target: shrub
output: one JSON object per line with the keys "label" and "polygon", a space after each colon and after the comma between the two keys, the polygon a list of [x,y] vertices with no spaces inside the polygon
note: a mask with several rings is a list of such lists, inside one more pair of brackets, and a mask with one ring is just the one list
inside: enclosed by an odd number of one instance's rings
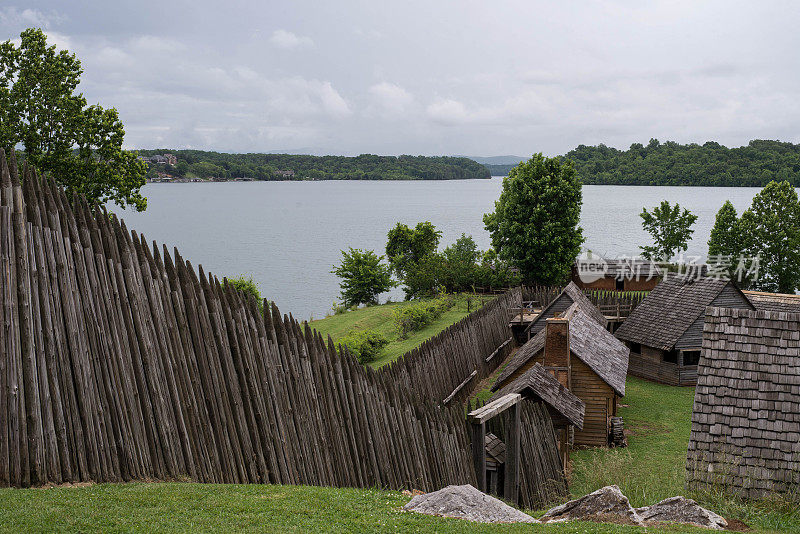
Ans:
{"label": "shrub", "polygon": [[425,301],[402,307],[394,311],[393,320],[399,336],[402,339],[406,338],[411,332],[419,330],[436,320],[446,311],[452,308],[455,303],[455,298],[451,295],[445,295],[437,299]]}
{"label": "shrub", "polygon": [[243,275],[238,277],[227,279],[227,283],[231,284],[236,289],[244,294],[253,296],[256,300],[259,310],[263,312],[263,306],[264,304],[258,284],[250,276],[246,277]]}
{"label": "shrub", "polygon": [[355,356],[360,363],[365,364],[369,363],[375,360],[383,349],[389,342],[387,338],[378,332],[372,331],[350,331],[346,337],[340,340],[341,344],[347,347],[348,351]]}

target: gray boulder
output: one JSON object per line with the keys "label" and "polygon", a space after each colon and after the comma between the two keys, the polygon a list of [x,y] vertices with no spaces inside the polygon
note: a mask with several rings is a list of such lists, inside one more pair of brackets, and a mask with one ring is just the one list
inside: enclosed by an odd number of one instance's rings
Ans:
{"label": "gray boulder", "polygon": [[637,508],[636,512],[645,522],[669,522],[680,523],[720,530],[725,529],[728,524],[724,518],[713,512],[702,507],[696,501],[680,496],[676,496],[664,500],[656,504],[647,507]]}
{"label": "gray boulder", "polygon": [[574,520],[611,522],[635,525],[643,525],[643,520],[630,504],[629,500],[621,491],[617,485],[602,488],[585,496],[551,509],[540,519],[541,523]]}
{"label": "gray boulder", "polygon": [[464,519],[471,521],[489,523],[506,523],[521,522],[532,523],[537,522],[534,518],[506,504],[498,499],[483,493],[470,485],[457,486],[452,485],[434,492],[415,496],[404,506],[403,510],[432,515]]}

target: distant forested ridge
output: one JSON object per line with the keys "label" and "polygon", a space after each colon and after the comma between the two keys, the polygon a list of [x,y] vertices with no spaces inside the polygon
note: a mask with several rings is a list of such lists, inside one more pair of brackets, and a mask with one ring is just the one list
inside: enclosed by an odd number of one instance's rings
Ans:
{"label": "distant forested ridge", "polygon": [[582,145],[562,156],[574,162],[578,175],[585,184],[622,185],[738,186],[763,187],[772,180],[787,180],[794,186],[800,186],[800,144],[765,140],[753,140],[746,147],[728,148],[716,142],[683,145],[673,142],[660,143],[653,138],[646,146],[636,142],[626,152],[602,145],[596,146]]}
{"label": "distant forested ridge", "polygon": [[153,150],[137,150],[139,155],[145,157],[165,154],[174,155],[178,160],[174,163],[149,164],[151,174],[166,174],[177,177],[192,177],[205,179],[308,180],[442,180],[490,178],[490,173],[484,166],[467,158],[459,157],[395,156],[362,155],[354,157],[251,153],[237,154],[192,150],[157,149]]}
{"label": "distant forested ridge", "polygon": [[[763,187],[772,180],[787,180],[795,187],[800,186],[800,144],[766,140],[753,140],[746,147],[728,148],[716,142],[684,145],[670,141],[663,143],[653,139],[646,145],[634,142],[628,150],[620,150],[603,145],[593,146],[581,145],[561,157],[573,160],[578,175],[584,184],[611,185],[668,185],[691,186],[734,186]],[[506,175],[513,166],[499,165],[486,165],[492,175]]]}

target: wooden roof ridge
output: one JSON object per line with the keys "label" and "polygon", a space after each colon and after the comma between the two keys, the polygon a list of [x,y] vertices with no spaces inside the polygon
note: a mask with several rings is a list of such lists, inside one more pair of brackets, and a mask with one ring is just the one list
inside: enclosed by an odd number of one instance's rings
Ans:
{"label": "wooden roof ridge", "polygon": [[[627,371],[630,351],[626,346],[592,318],[577,303],[573,303],[563,315],[569,319],[570,350],[574,355],[591,369],[619,395],[624,396]],[[517,351],[496,381],[493,391],[545,347],[546,329],[542,329],[530,340]]]}
{"label": "wooden roof ridge", "polygon": [[649,293],[615,332],[615,336],[619,339],[644,345],[666,351],[671,350],[684,333],[705,313],[705,308],[711,304],[729,283],[739,293],[748,304],[752,304],[733,281],[714,277],[696,277],[668,273],[660,283]]}
{"label": "wooden roof ridge", "polygon": [[620,396],[624,398],[627,372],[629,361],[630,351],[628,347],[602,326],[585,316],[584,310],[575,310],[569,324],[569,344],[572,353],[592,370]]}
{"label": "wooden roof ridge", "polygon": [[582,430],[585,410],[585,403],[565,387],[549,372],[541,364],[537,363],[519,377],[496,393],[490,400],[490,402],[511,393],[518,393],[524,395],[532,395],[549,406],[578,428]]}
{"label": "wooden roof ridge", "polygon": [[605,317],[595,305],[590,301],[579,287],[572,281],[564,288],[563,292],[567,293],[572,299],[574,304],[577,304],[579,309],[596,321],[605,328],[607,321]]}

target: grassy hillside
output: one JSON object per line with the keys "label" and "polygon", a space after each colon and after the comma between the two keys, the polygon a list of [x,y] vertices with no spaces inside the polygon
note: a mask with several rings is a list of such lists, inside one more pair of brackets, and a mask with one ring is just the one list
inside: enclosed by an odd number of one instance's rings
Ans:
{"label": "grassy hillside", "polygon": [[373,330],[386,336],[390,341],[389,345],[385,348],[378,359],[370,365],[377,368],[394,360],[406,352],[420,345],[428,339],[469,314],[468,308],[473,311],[484,303],[489,301],[493,297],[473,297],[470,307],[465,296],[459,296],[454,307],[442,315],[438,320],[419,331],[413,333],[406,339],[398,339],[398,335],[392,320],[393,312],[399,308],[410,305],[410,302],[393,303],[359,309],[341,314],[310,322],[310,326],[318,330],[325,336],[331,335],[335,342],[347,335],[351,331]]}

